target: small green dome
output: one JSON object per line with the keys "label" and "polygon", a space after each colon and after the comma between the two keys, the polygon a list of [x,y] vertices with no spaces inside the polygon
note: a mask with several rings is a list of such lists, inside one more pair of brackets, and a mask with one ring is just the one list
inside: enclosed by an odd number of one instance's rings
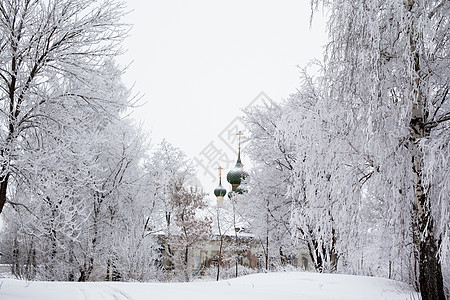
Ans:
{"label": "small green dome", "polygon": [[241,176],[245,181],[245,179],[248,175],[248,173],[247,172],[242,170],[242,164],[240,158],[239,156],[236,164],[234,168],[228,172],[227,176],[227,180],[230,184],[235,185],[239,185],[241,182]]}
{"label": "small green dome", "polygon": [[227,192],[225,188],[224,189],[220,183],[219,182],[219,186],[215,189],[214,188],[214,193],[216,197],[221,197],[225,196]]}

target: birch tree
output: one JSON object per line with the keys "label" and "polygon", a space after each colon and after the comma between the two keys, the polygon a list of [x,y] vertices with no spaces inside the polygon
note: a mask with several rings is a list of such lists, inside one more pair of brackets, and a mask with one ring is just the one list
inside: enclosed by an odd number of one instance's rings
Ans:
{"label": "birch tree", "polygon": [[[449,38],[448,33],[450,5],[447,1],[383,1],[357,2],[343,0],[339,1],[323,2],[330,15],[328,26],[330,39],[325,58],[326,91],[330,101],[336,102],[344,113],[339,117],[349,130],[347,136],[356,153],[363,159],[365,167],[359,169],[368,185],[378,187],[377,195],[391,198],[397,211],[402,207],[409,215],[401,213],[404,224],[412,224],[411,230],[416,248],[419,278],[418,282],[423,299],[445,299],[441,264],[447,261],[449,245],[449,205],[447,192],[449,184],[448,178],[449,130],[450,111],[448,99],[449,81]],[[312,1],[313,8],[322,1]]]}

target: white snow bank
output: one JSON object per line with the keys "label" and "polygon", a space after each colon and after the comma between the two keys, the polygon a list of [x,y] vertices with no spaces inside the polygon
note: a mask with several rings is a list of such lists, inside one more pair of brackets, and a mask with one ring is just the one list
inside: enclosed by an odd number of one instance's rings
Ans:
{"label": "white snow bank", "polygon": [[254,274],[235,279],[213,282],[169,283],[136,283],[114,282],[90,282],[86,283],[66,282],[29,282],[12,279],[0,279],[0,299],[5,300],[53,300],[128,299],[140,300],[157,299],[194,299],[198,300],[205,299],[231,299],[235,300],[240,299],[275,299],[279,300],[290,299],[320,300],[329,299],[380,300],[378,299],[394,300],[419,299],[419,295],[410,287],[400,282],[381,278],[330,274],[324,274],[301,272]]}

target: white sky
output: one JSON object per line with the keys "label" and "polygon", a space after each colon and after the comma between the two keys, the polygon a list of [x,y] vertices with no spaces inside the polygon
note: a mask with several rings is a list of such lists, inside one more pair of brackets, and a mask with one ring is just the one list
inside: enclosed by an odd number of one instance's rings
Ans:
{"label": "white sky", "polygon": [[315,57],[320,59],[326,39],[324,22],[319,12],[314,21],[311,29],[309,25],[310,15],[309,0],[260,1],[252,0],[241,1],[233,0],[222,1],[202,0],[181,1],[173,0],[148,1],[128,0],[128,9],[133,11],[124,20],[134,25],[124,46],[128,51],[120,60],[121,65],[132,63],[122,80],[129,86],[135,83],[134,91],[144,94],[143,101],[147,102],[134,113],[133,117],[144,122],[144,129],[150,130],[154,145],[164,138],[175,146],[180,148],[191,158],[197,156],[236,116],[241,115],[240,109],[246,106],[262,91],[277,102],[285,99],[297,89],[299,74],[297,66],[302,66]]}

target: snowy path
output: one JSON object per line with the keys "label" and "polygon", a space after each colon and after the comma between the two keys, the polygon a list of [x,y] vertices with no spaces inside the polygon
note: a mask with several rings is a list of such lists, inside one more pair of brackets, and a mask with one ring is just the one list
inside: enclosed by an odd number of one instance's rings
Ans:
{"label": "snowy path", "polygon": [[187,299],[214,299],[231,299],[235,300],[244,299],[275,299],[279,300],[290,299],[320,300],[343,299],[367,300],[371,299],[376,300],[384,299],[393,300],[419,299],[410,287],[398,282],[380,278],[296,272],[286,273],[256,274],[239,278],[217,282],[165,283],[155,283],[91,282],[86,283],[64,282],[28,282],[11,279],[0,279],[0,300],[7,300],[90,300],[101,299],[110,300]]}

